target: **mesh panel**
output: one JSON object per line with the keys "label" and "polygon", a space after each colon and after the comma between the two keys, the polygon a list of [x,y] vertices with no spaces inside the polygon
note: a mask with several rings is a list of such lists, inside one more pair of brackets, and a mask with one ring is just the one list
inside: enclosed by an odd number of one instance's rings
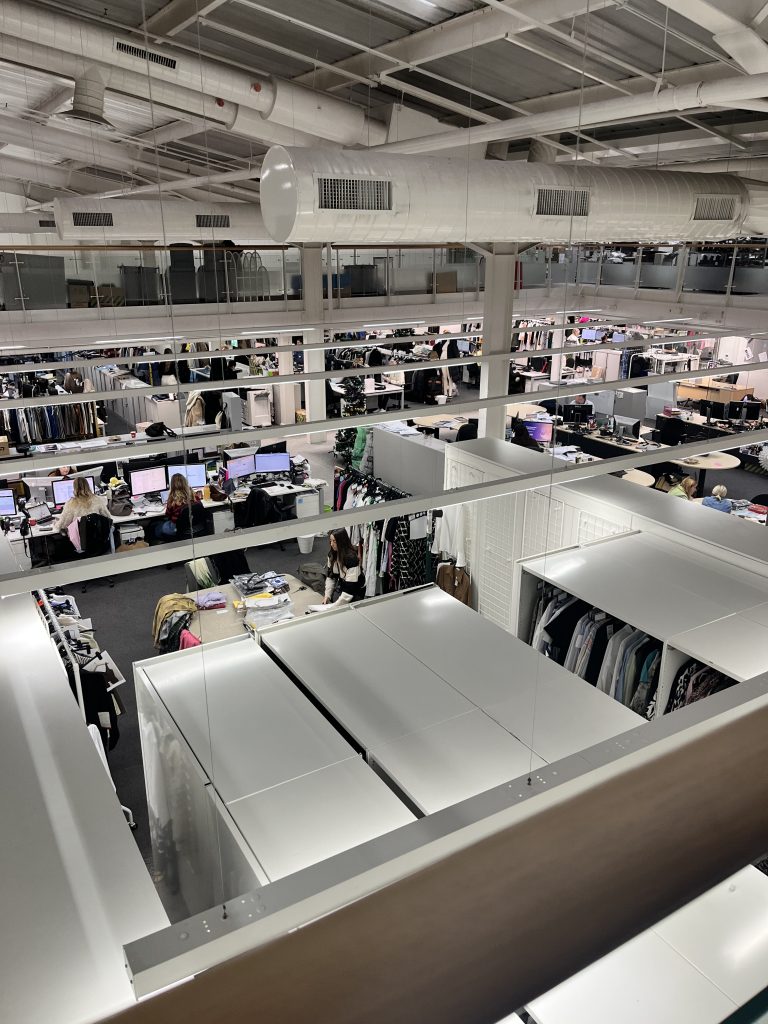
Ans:
{"label": "mesh panel", "polygon": [[73,212],[73,225],[76,227],[99,227],[114,226],[113,214],[110,212],[98,212],[89,211],[85,212]]}
{"label": "mesh panel", "polygon": [[564,503],[540,492],[532,491],[526,493],[523,545],[523,557],[542,554],[562,546],[564,514]]}
{"label": "mesh panel", "polygon": [[627,532],[628,528],[595,515],[581,511],[579,515],[578,524],[578,543],[583,544],[620,533]]}
{"label": "mesh panel", "polygon": [[511,616],[513,607],[514,559],[514,534],[516,503],[517,496],[513,495],[479,503],[477,532],[479,551],[475,554],[473,575],[478,597],[478,611],[492,622],[508,630],[512,628]]}
{"label": "mesh panel", "polygon": [[735,213],[736,197],[728,195],[699,195],[696,200],[693,220],[733,220]]}
{"label": "mesh panel", "polygon": [[318,178],[319,209],[370,210],[392,210],[391,194],[391,182],[385,180],[341,178]]}
{"label": "mesh panel", "polygon": [[536,214],[543,216],[563,216],[586,217],[589,213],[589,204],[590,194],[588,189],[573,189],[543,188],[537,190],[537,201]]}
{"label": "mesh panel", "polygon": [[230,216],[225,214],[196,214],[196,227],[201,228],[222,228],[230,226]]}
{"label": "mesh panel", "polygon": [[115,48],[118,52],[171,69],[175,69],[178,62],[174,59],[122,41],[115,41]]}

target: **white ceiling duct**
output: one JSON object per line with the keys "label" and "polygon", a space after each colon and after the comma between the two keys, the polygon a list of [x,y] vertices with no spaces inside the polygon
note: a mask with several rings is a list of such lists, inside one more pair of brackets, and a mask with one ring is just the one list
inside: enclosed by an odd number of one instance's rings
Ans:
{"label": "white ceiling duct", "polygon": [[291,82],[249,74],[216,62],[156,45],[142,46],[131,38],[97,25],[15,0],[3,0],[0,4],[0,34],[39,44],[107,66],[140,73],[146,78],[150,69],[152,83],[176,86],[218,102],[230,102],[258,112],[264,120],[350,146],[383,144],[388,136],[385,125],[368,117],[362,108]]}
{"label": "white ceiling duct", "polygon": [[106,87],[104,78],[98,67],[93,66],[87,69],[85,74],[76,79],[71,107],[55,114],[56,118],[77,124],[83,122],[90,127],[109,132],[115,131],[114,126],[104,117]]}
{"label": "white ceiling duct", "polygon": [[268,151],[261,169],[261,203],[265,225],[272,238],[280,242],[420,243],[530,241],[557,243],[627,239],[649,242],[668,239],[705,240],[736,237],[747,233],[766,234],[768,219],[762,210],[764,186],[732,175],[491,161],[471,161],[396,156],[359,150],[292,149],[276,146]]}
{"label": "white ceiling duct", "polygon": [[172,200],[127,199],[95,200],[74,198],[54,200],[54,217],[59,237],[64,241],[93,241],[98,242],[122,240],[153,241],[230,240],[249,245],[270,244],[271,240],[264,225],[258,204],[238,203],[207,204]]}

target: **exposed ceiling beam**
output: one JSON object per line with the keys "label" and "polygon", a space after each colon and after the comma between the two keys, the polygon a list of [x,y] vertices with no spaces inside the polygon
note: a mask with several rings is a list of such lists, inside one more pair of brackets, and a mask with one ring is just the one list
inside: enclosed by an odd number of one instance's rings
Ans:
{"label": "exposed ceiling beam", "polygon": [[208,15],[222,5],[227,0],[171,0],[167,4],[143,23],[141,27],[152,37],[161,36],[174,36],[192,25],[201,17]]}
{"label": "exposed ceiling beam", "polygon": [[[123,189],[119,189],[101,193],[90,197],[96,199],[102,199],[177,191],[179,189],[206,187],[211,185],[228,182],[253,180],[258,177],[260,170],[260,165],[245,169],[239,169],[225,172],[151,184]],[[252,194],[248,197],[251,201],[258,202],[260,194],[255,189]]]}
{"label": "exposed ceiling beam", "polygon": [[153,147],[162,145],[185,138],[205,128],[206,122],[200,118],[194,121],[184,119],[172,122],[161,127],[147,131],[137,136],[133,137],[132,141],[142,146]]}
{"label": "exposed ceiling beam", "polygon": [[729,9],[729,4],[720,2],[715,4],[705,0],[657,0],[661,5],[672,10],[712,33],[715,43],[728,53],[750,74],[758,74],[768,71],[768,45],[752,27],[739,20]]}
{"label": "exposed ceiling beam", "polygon": [[[403,68],[412,67],[497,41],[514,31],[525,32],[530,30],[530,24],[520,17],[516,29],[508,13],[482,8],[471,13],[459,16],[379,47],[376,51],[353,43],[362,52],[337,63],[332,71],[312,72],[299,76],[294,80],[325,91],[338,83],[341,70],[365,76],[377,75],[384,71],[391,71],[394,64]],[[580,15],[588,9],[594,11],[615,6],[615,0],[551,0],[521,0],[513,7],[510,0],[510,11],[523,14],[531,13],[543,22],[554,23]]]}

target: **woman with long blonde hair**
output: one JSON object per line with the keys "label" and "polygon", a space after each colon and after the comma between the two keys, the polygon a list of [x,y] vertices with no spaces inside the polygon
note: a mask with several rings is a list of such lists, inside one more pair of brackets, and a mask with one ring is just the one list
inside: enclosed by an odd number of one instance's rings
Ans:
{"label": "woman with long blonde hair", "polygon": [[166,504],[165,517],[158,525],[155,532],[158,539],[171,539],[176,536],[178,519],[183,510],[199,502],[200,498],[192,491],[185,476],[179,473],[173,473],[170,482],[170,487]]}

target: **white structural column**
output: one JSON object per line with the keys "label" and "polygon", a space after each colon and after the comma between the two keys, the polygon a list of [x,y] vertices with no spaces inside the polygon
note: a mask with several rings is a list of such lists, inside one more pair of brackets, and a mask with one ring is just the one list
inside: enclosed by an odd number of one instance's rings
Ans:
{"label": "white structural column", "polygon": [[[515,270],[518,254],[516,245],[498,245],[491,248],[486,257],[483,340],[483,355],[492,355],[510,352],[513,317]],[[481,365],[480,399],[507,393],[509,374],[509,364],[500,360]],[[482,409],[480,413],[479,436],[505,437],[506,413],[503,404],[489,409]]]}
{"label": "white structural column", "polygon": [[[323,251],[321,245],[306,245],[302,251],[302,281],[305,319],[311,322],[321,322],[325,317],[325,308],[323,298]],[[325,380],[317,380],[305,382],[307,421],[323,421],[326,417]],[[304,366],[306,372],[325,371],[325,353],[321,350],[304,352]],[[312,433],[309,442],[316,444],[325,444],[325,433]],[[319,333],[315,330],[305,335],[305,340],[322,341]]]}

